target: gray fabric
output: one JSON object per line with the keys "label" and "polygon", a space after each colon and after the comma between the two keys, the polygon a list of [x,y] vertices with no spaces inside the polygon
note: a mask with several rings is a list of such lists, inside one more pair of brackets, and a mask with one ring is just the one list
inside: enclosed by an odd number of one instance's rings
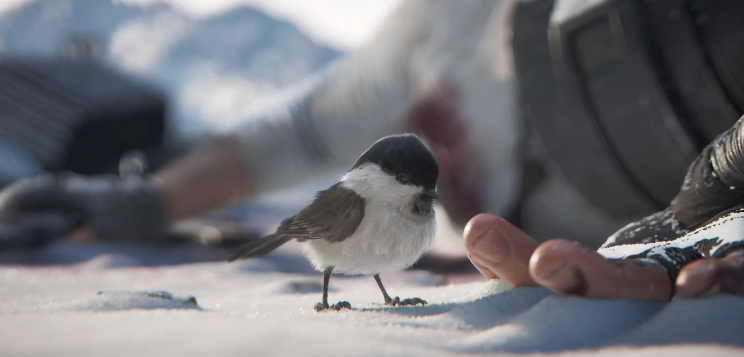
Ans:
{"label": "gray fabric", "polygon": [[731,128],[715,139],[698,155],[689,168],[682,186],[679,192],[668,208],[626,226],[611,236],[598,251],[607,258],[648,258],[665,267],[674,282],[679,272],[686,264],[701,258],[720,257],[743,246],[742,233],[744,226],[744,190],[742,190],[742,180],[744,134],[741,128],[744,116]]}

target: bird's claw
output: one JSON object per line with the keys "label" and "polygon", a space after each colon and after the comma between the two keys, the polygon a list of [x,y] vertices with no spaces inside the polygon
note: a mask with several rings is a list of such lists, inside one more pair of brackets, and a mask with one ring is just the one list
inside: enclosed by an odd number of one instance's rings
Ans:
{"label": "bird's claw", "polygon": [[347,301],[340,301],[336,304],[332,305],[325,304],[320,302],[315,305],[314,310],[317,312],[330,309],[331,310],[340,311],[340,310],[345,308],[350,310],[352,309],[351,304]]}
{"label": "bird's claw", "polygon": [[408,298],[401,301],[400,304],[402,306],[414,306],[419,305],[424,306],[428,304],[428,302],[422,299],[415,297],[413,298]]}
{"label": "bird's claw", "polygon": [[352,309],[351,304],[347,301],[339,301],[338,303],[331,306],[330,308],[336,311],[339,311],[344,308],[347,309],[351,310]]}
{"label": "bird's claw", "polygon": [[418,298],[407,298],[402,300],[398,297],[397,296],[384,303],[387,305],[395,307],[398,306],[415,306],[420,304],[420,305],[424,306],[428,304],[425,300]]}

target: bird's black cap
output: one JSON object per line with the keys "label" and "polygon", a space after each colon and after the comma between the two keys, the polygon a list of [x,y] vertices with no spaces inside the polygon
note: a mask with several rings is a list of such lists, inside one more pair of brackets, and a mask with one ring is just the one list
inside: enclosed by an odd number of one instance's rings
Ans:
{"label": "bird's black cap", "polygon": [[413,134],[398,134],[384,137],[375,142],[369,149],[360,156],[352,168],[352,170],[369,163],[374,163],[380,166],[382,170],[392,175],[404,174],[408,176],[411,184],[433,190],[436,186],[439,170],[437,163],[433,155],[420,138]]}

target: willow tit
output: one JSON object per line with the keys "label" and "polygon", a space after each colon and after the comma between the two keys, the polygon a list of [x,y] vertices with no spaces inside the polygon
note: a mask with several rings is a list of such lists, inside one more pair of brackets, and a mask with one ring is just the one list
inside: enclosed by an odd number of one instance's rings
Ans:
{"label": "willow tit", "polygon": [[343,175],[340,181],[324,191],[318,192],[314,200],[297,214],[282,221],[275,233],[246,244],[236,250],[227,260],[231,261],[264,255],[293,239],[306,243],[306,255],[317,270],[324,272],[324,278],[322,302],[315,305],[315,310],[351,308],[350,302],[342,301],[332,306],[328,305],[328,285],[332,272],[355,275],[373,275],[384,297],[385,304],[393,306],[427,304],[424,300],[417,298],[406,299],[390,298],[379,277],[379,273],[404,269],[417,261],[431,244],[435,233],[435,215],[432,202],[440,197],[435,189],[439,170],[433,155],[421,140],[412,134],[386,136],[377,141],[361,155],[351,169]]}

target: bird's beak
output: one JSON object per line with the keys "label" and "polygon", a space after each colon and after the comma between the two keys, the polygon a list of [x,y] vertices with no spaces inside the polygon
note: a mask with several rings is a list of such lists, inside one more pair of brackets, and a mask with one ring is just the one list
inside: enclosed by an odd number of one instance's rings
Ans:
{"label": "bird's beak", "polygon": [[436,200],[437,199],[441,198],[440,197],[439,193],[435,190],[433,189],[429,189],[431,190],[426,190],[422,193],[425,197]]}

